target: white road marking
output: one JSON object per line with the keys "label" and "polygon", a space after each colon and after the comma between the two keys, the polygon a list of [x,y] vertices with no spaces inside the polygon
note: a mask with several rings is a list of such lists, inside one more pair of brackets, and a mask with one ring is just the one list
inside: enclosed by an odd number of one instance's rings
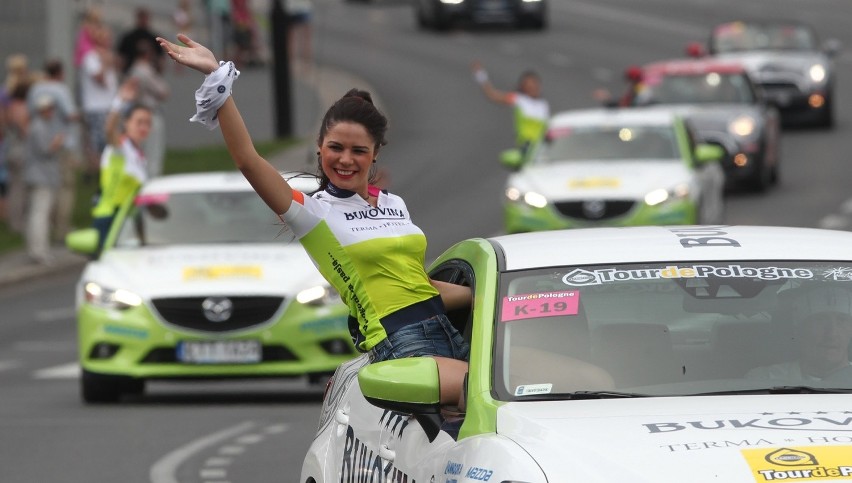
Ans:
{"label": "white road marking", "polygon": [[242,446],[238,446],[230,445],[228,446],[224,446],[218,450],[220,454],[229,455],[237,455],[241,454],[245,452],[245,448]]}
{"label": "white road marking", "polygon": [[45,322],[51,322],[72,320],[75,318],[76,312],[75,308],[72,306],[70,307],[64,307],[42,310],[37,311],[34,316],[34,321],[42,323]]}
{"label": "white road marking", "polygon": [[221,457],[211,457],[206,460],[205,466],[227,466],[231,464],[233,458]]}
{"label": "white road marking", "polygon": [[242,436],[237,439],[237,443],[245,445],[251,444],[255,444],[263,441],[264,437],[258,434],[249,434]]}
{"label": "white road marking", "polygon": [[77,379],[80,375],[80,365],[76,362],[50,367],[38,370],[33,373],[33,377],[40,380],[49,379]]}
{"label": "white road marking", "polygon": [[15,349],[20,351],[33,352],[52,352],[65,351],[71,348],[75,348],[75,342],[69,341],[23,341],[15,344]]}
{"label": "white road marking", "polygon": [[204,479],[215,478],[225,478],[227,475],[227,471],[222,469],[216,469],[202,468],[199,472],[199,476]]}
{"label": "white road marking", "polygon": [[176,469],[185,461],[197,453],[209,447],[250,430],[256,425],[249,421],[198,439],[186,445],[180,447],[169,453],[159,460],[152,466],[149,475],[150,483],[179,483],[175,475]]}
{"label": "white road marking", "polygon": [[268,434],[279,434],[285,432],[289,429],[289,425],[285,424],[279,424],[275,425],[272,425],[265,428],[264,432]]}
{"label": "white road marking", "polygon": [[20,361],[12,360],[8,361],[0,361],[0,371],[15,369],[21,365]]}
{"label": "white road marking", "polygon": [[824,217],[819,223],[819,228],[830,229],[846,229],[849,225],[849,218],[845,216],[833,214],[831,214]]}

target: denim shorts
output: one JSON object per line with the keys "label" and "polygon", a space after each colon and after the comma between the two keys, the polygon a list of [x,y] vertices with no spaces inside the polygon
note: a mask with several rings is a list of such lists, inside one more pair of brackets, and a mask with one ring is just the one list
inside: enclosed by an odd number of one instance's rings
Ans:
{"label": "denim shorts", "polygon": [[440,356],[462,360],[467,360],[469,356],[470,346],[451,323],[445,314],[440,314],[418,322],[407,325],[390,334],[370,350],[371,357],[374,362],[392,359],[419,356]]}

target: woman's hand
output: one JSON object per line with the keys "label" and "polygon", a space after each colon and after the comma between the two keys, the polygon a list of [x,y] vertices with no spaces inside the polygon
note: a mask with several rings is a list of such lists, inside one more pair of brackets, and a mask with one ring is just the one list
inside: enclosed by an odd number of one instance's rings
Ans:
{"label": "woman's hand", "polygon": [[178,34],[177,38],[183,45],[173,43],[161,37],[157,37],[157,41],[166,53],[176,62],[208,75],[220,67],[213,53],[208,49],[202,45],[192,40],[187,36],[183,34]]}
{"label": "woman's hand", "polygon": [[129,78],[120,85],[117,93],[118,97],[124,102],[127,103],[132,102],[136,100],[139,92],[138,79],[134,78]]}

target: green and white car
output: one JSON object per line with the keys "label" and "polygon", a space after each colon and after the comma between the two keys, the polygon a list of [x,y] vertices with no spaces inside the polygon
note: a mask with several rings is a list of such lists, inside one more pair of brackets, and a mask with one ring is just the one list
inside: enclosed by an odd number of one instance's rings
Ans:
{"label": "green and white car", "polygon": [[[472,287],[473,307],[448,315],[472,345],[461,413],[439,405],[439,372],[434,358],[408,358],[371,363],[366,354],[343,365],[333,376],[325,394],[317,433],[303,462],[299,483],[362,482],[517,482],[746,483],[777,481],[849,481],[852,477],[852,366],[849,362],[852,333],[852,233],[802,228],[727,226],[680,226],[560,230],[465,240],[448,249],[429,267],[432,278]],[[802,356],[806,352],[822,361],[816,366]]]}
{"label": "green and white car", "polygon": [[564,111],[551,118],[544,140],[523,160],[519,152],[512,150],[502,153],[501,162],[515,171],[508,177],[504,201],[505,230],[509,233],[601,226],[715,224],[723,222],[725,175],[719,161],[725,155],[721,147],[699,143],[687,122],[668,108],[601,109]]}
{"label": "green and white car", "polygon": [[[347,328],[348,310],[321,276],[300,244],[296,241],[238,171],[165,176],[147,181],[135,196],[122,207],[111,228],[101,255],[87,264],[77,286],[76,303],[82,398],[87,402],[114,402],[126,394],[141,394],[149,379],[292,377],[306,377],[315,383],[325,379],[339,364],[357,355]],[[75,231],[66,239],[70,249],[83,253],[95,253],[98,235],[94,228]],[[315,179],[291,179],[298,188],[310,191]]]}

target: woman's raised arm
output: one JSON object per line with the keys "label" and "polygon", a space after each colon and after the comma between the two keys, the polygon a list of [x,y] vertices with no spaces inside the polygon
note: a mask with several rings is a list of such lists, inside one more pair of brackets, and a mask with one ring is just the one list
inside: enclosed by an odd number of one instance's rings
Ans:
{"label": "woman's raised arm", "polygon": [[[217,119],[227,148],[235,164],[267,205],[277,214],[282,214],[288,210],[293,199],[292,190],[273,165],[257,153],[249,133],[233,99],[229,92],[223,93],[220,89],[219,94],[226,96],[218,111]],[[166,53],[176,62],[191,68],[209,76],[221,68],[233,68],[233,64],[220,65],[211,51],[183,34],[178,34],[177,39],[185,45],[176,44],[160,37],[157,40]]]}

